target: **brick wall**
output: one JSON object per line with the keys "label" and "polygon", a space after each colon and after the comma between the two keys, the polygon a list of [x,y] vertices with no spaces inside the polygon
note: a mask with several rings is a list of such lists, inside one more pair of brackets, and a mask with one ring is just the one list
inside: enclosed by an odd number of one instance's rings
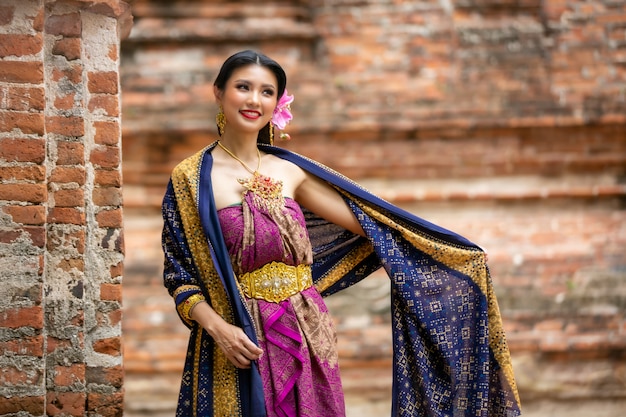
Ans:
{"label": "brick wall", "polygon": [[123,408],[121,337],[121,287],[123,255],[119,78],[119,39],[130,30],[130,8],[122,1],[66,1],[4,0],[0,6],[0,282],[0,415],[40,416],[49,415],[78,416],[121,416]]}
{"label": "brick wall", "polygon": [[[162,287],[158,207],[172,166],[216,138],[212,84],[223,58],[245,47],[258,48],[279,61],[287,71],[295,118],[289,129],[294,140],[283,145],[335,168],[387,199],[427,219],[464,235],[486,248],[512,351],[525,416],[579,417],[584,415],[621,416],[626,405],[626,332],[624,310],[626,303],[626,213],[624,209],[626,162],[626,1],[457,0],[445,1],[346,0],[276,1],[174,1],[138,0],[133,3],[135,23],[131,36],[122,44],[123,128],[126,238],[133,249],[126,254],[125,329],[128,411],[132,416],[172,410],[188,334],[172,312],[171,301]],[[327,300],[340,329],[339,346],[350,415],[364,417],[389,415],[390,351],[388,284],[382,275]]]}

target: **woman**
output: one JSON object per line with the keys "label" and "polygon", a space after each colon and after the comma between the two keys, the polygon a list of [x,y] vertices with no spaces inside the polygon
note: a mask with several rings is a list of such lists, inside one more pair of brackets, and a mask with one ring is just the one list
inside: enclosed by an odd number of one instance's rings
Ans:
{"label": "woman", "polygon": [[507,347],[482,250],[464,238],[426,222],[379,199],[337,173],[310,160],[272,145],[274,123],[282,129],[290,117],[285,73],[274,60],[252,51],[243,51],[226,59],[214,84],[215,98],[221,109],[216,119],[221,138],[175,167],[163,203],[164,282],[175,301],[180,318],[192,330],[179,399],[177,416],[345,416],[332,321],[320,295],[328,295],[355,283],[383,265],[391,278],[394,337],[394,380],[392,415],[410,416],[485,415],[519,416],[518,400]]}

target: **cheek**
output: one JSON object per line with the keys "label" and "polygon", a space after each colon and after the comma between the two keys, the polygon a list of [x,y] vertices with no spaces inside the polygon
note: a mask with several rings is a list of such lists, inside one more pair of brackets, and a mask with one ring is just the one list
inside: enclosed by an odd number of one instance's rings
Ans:
{"label": "cheek", "polygon": [[276,101],[272,99],[273,100],[268,100],[264,101],[263,108],[264,106],[264,112],[272,114],[277,105]]}

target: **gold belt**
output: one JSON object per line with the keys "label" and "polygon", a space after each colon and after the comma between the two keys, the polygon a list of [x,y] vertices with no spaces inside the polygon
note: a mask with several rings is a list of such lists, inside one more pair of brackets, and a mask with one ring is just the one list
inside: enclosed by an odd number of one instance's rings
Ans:
{"label": "gold belt", "polygon": [[312,285],[311,265],[304,265],[292,266],[277,262],[272,262],[254,271],[240,275],[238,280],[244,294],[249,298],[262,299],[267,301],[276,303],[282,301]]}

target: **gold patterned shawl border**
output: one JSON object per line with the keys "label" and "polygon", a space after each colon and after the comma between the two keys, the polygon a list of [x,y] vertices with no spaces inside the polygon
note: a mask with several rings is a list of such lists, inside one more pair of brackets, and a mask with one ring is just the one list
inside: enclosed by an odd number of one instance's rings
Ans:
{"label": "gold patterned shawl border", "polygon": [[421,235],[415,231],[410,230],[396,222],[374,208],[365,204],[342,191],[346,195],[358,205],[366,214],[380,222],[398,231],[412,244],[436,260],[457,271],[471,278],[484,294],[488,303],[488,321],[490,339],[489,344],[515,396],[518,406],[520,401],[512,367],[509,349],[506,340],[499,308],[487,267],[486,266],[485,255],[480,249],[473,249],[447,244],[445,242]]}
{"label": "gold patterned shawl border", "polygon": [[340,262],[330,269],[316,281],[315,286],[320,293],[324,291],[332,286],[360,263],[373,253],[373,248],[369,242],[365,242],[348,253]]}
{"label": "gold patterned shawl border", "polygon": [[[198,397],[198,387],[199,373],[201,352],[202,342],[202,329],[197,329],[196,333],[195,344],[194,357],[193,359],[194,363],[192,375],[193,380],[192,387],[193,394],[192,401],[192,416],[197,416]],[[199,324],[194,324],[199,327]]]}
{"label": "gold patterned shawl border", "polygon": [[[207,289],[211,306],[226,320],[232,323],[235,319],[225,291],[213,264],[207,240],[200,221],[197,202],[200,179],[201,165],[204,154],[213,146],[210,145],[178,164],[172,172],[172,182],[185,233],[192,255],[194,262]],[[233,414],[233,407],[238,408],[238,381],[236,369],[227,359],[220,349],[215,349],[213,390],[214,397],[220,401],[214,401],[214,409],[215,415],[238,415],[238,413]],[[197,390],[197,378],[194,382],[194,390]]]}

